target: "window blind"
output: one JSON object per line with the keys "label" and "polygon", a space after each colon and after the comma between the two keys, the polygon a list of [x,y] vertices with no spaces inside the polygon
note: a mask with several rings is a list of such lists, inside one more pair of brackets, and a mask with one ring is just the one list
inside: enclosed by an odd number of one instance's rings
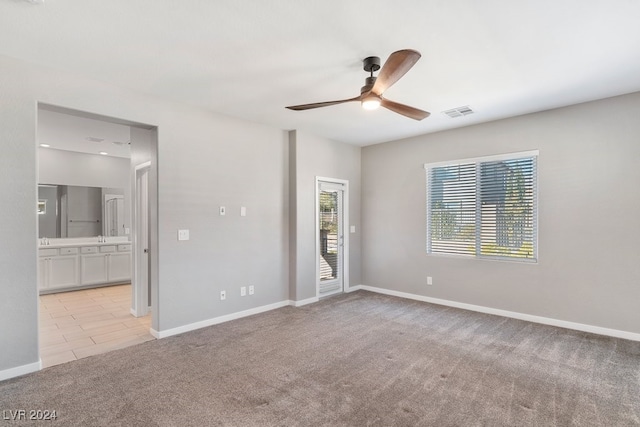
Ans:
{"label": "window blind", "polygon": [[427,253],[447,254],[504,259],[514,259],[535,261],[537,257],[537,152],[488,158],[424,165],[427,172]]}

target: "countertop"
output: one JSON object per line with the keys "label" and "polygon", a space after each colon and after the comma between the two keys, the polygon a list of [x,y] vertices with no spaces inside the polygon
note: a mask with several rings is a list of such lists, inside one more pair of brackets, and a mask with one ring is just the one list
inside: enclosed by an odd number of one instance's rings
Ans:
{"label": "countertop", "polygon": [[113,238],[109,239],[108,237],[106,242],[98,242],[97,238],[93,239],[53,239],[50,243],[45,245],[41,244],[41,239],[38,240],[38,249],[53,249],[67,247],[75,247],[98,246],[105,246],[125,244],[131,244],[131,241],[117,238],[115,239]]}

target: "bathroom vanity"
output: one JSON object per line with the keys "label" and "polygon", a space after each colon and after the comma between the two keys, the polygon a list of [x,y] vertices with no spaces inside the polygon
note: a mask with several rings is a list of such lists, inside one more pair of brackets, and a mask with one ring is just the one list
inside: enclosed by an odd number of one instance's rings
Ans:
{"label": "bathroom vanity", "polygon": [[103,238],[93,237],[91,238],[57,239],[40,239],[38,249],[38,287],[41,294],[122,283],[129,283],[131,279],[131,244],[126,237],[111,237]]}

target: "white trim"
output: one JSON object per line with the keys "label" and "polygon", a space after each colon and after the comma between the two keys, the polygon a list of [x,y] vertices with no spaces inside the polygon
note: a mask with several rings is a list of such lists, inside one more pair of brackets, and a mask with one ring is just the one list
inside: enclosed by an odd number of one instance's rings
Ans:
{"label": "white trim", "polygon": [[293,306],[294,307],[299,307],[318,302],[320,298],[316,297],[312,297],[304,300],[294,301],[289,300],[289,305]]}
{"label": "white trim", "polygon": [[3,381],[12,378],[24,375],[41,370],[42,368],[42,363],[41,359],[37,362],[33,363],[12,368],[0,371],[0,381]]}
{"label": "white trim", "polygon": [[145,162],[144,162],[135,166],[135,171],[142,170],[140,169],[150,168],[151,166],[151,161],[147,161]]}
{"label": "white trim", "polygon": [[362,289],[362,285],[356,285],[352,286],[347,289],[345,289],[345,293],[354,292]]}
{"label": "white trim", "polygon": [[[149,297],[148,292],[148,284],[152,278],[146,276],[147,282],[143,284],[141,279],[142,273],[140,270],[141,260],[144,255],[143,250],[143,245],[139,242],[140,232],[139,227],[140,218],[139,205],[140,199],[139,189],[139,184],[144,174],[146,174],[146,189],[147,207],[146,216],[147,228],[149,228],[150,215],[149,202],[149,178],[151,171],[151,161],[147,161],[135,166],[133,189],[133,228],[134,232],[132,237],[132,258],[133,262],[132,275],[132,314],[136,317],[140,317],[145,316],[148,312],[147,306]],[[147,252],[147,261],[151,264],[151,258]],[[151,236],[147,235],[149,241]]]}
{"label": "white trim", "polygon": [[163,338],[191,331],[218,324],[233,320],[276,309],[291,305],[291,301],[287,300],[250,309],[213,318],[161,331],[157,331],[153,329],[150,330],[151,334],[156,338]]}
{"label": "white trim", "polygon": [[[342,220],[343,246],[342,253],[343,257],[342,264],[342,286],[340,292],[348,292],[349,288],[349,240],[350,234],[349,211],[349,181],[342,179],[317,176],[315,178],[315,228],[315,257],[316,271],[315,275],[316,281],[316,297],[320,298],[320,268],[319,255],[318,251],[320,246],[319,219],[319,186],[320,182],[335,184],[342,186],[343,197],[342,202]],[[331,295],[327,293],[325,296]]]}
{"label": "white trim", "polygon": [[484,162],[489,162],[505,160],[511,160],[519,158],[534,157],[539,156],[539,150],[531,150],[529,151],[517,152],[486,156],[471,158],[455,159],[424,164],[424,169],[434,168],[432,167],[450,166],[460,164]]}
{"label": "white trim", "polygon": [[338,288],[338,289],[331,291],[323,293],[320,297],[317,298],[321,299],[319,298],[324,298],[338,294],[344,293],[345,291],[344,289]]}
{"label": "white trim", "polygon": [[314,297],[298,301],[287,300],[251,309],[197,322],[163,331],[158,331],[150,327],[150,333],[154,338],[159,339],[179,334],[188,332],[206,327],[245,317],[277,309],[288,306],[299,307],[314,303],[319,301],[319,297]]}
{"label": "white trim", "polygon": [[135,317],[140,317],[136,315],[138,314],[137,313],[136,310],[132,307],[131,306],[130,311],[131,315]]}
{"label": "white trim", "polygon": [[446,300],[408,293],[370,286],[361,285],[362,290],[409,299],[447,306],[489,314],[512,318],[531,322],[597,334],[636,341],[640,341],[640,334],[631,332],[601,327],[556,319],[493,308]]}

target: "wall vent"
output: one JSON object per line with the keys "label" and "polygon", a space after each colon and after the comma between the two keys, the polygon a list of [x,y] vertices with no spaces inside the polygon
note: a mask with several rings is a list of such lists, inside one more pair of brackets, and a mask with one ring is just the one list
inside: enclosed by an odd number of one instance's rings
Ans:
{"label": "wall vent", "polygon": [[472,114],[475,112],[468,106],[461,106],[463,107],[459,107],[452,109],[444,111],[442,112],[452,118],[460,117]]}
{"label": "wall vent", "polygon": [[104,140],[104,138],[99,138],[88,136],[84,139],[91,142],[103,142]]}

